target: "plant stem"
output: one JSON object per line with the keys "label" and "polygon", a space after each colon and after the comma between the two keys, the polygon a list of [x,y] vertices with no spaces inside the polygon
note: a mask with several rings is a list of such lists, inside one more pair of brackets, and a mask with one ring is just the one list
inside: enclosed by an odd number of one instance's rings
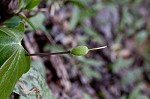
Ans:
{"label": "plant stem", "polygon": [[66,51],[64,52],[60,52],[48,53],[39,53],[31,54],[27,54],[27,56],[45,56],[52,55],[65,54],[69,54],[70,52],[71,51]]}

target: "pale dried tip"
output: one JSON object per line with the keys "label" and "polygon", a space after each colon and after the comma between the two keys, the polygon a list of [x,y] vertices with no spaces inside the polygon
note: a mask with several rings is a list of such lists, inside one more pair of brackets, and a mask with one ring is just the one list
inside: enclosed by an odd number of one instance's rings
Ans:
{"label": "pale dried tip", "polygon": [[97,50],[102,49],[107,47],[108,46],[104,46],[102,47],[92,48],[88,50]]}
{"label": "pale dried tip", "polygon": [[53,5],[52,4],[50,12],[50,16],[54,16],[55,14],[55,6]]}

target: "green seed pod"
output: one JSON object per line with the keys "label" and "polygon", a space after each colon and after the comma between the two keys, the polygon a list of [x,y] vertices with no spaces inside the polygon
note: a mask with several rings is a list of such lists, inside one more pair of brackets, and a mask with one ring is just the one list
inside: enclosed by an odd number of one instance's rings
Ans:
{"label": "green seed pod", "polygon": [[78,56],[82,56],[87,54],[89,50],[86,46],[78,46],[74,48],[69,52],[73,55]]}

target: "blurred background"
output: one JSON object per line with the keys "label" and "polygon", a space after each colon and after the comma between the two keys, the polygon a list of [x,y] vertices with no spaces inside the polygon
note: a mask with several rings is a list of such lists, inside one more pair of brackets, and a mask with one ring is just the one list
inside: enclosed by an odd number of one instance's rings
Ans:
{"label": "blurred background", "polygon": [[72,48],[80,45],[84,45],[90,48],[102,46],[107,45],[108,47],[104,49],[89,52],[86,56],[79,57],[71,55],[58,55],[41,57],[37,56],[32,57],[32,66],[34,63],[34,67],[39,68],[40,72],[44,75],[47,83],[53,95],[58,99],[150,99],[150,45],[150,0],[42,0],[38,7],[30,11],[23,12],[26,15],[36,28],[36,33],[32,28],[28,26],[24,37],[23,44],[29,53],[48,52],[53,52],[66,51]]}

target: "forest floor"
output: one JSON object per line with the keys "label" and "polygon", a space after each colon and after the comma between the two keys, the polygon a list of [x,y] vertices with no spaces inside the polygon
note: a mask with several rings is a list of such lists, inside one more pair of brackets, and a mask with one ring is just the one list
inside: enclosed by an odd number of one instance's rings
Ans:
{"label": "forest floor", "polygon": [[[46,56],[42,57],[36,56],[32,57],[32,61],[37,61],[44,63],[46,70],[46,81],[48,85],[54,96],[58,99],[149,99],[150,95],[150,45],[150,7],[149,9],[150,1],[148,0],[77,0],[55,1],[51,2],[49,1],[43,0],[38,7],[38,9],[30,11],[25,12],[25,14],[35,26],[37,31],[35,32],[30,29],[27,31],[23,41],[25,47],[30,53],[45,52],[53,52],[66,51],[76,46],[81,45],[85,45],[90,48],[108,45],[106,49],[94,51],[89,52],[86,56],[78,57],[71,55],[62,55]],[[32,12],[34,14],[32,17]]]}

